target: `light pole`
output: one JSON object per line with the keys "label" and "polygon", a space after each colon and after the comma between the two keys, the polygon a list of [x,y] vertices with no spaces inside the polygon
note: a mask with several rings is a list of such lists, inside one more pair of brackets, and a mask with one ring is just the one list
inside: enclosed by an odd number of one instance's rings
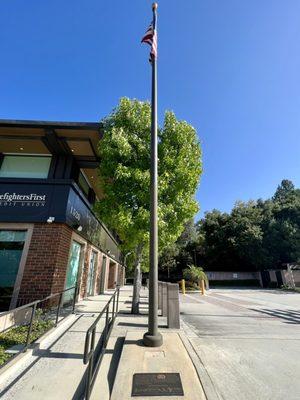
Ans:
{"label": "light pole", "polygon": [[124,258],[124,266],[126,267],[127,266],[126,261],[128,256],[134,252],[132,251],[131,251],[127,253],[126,254]]}
{"label": "light pole", "polygon": [[[150,173],[151,177],[150,196],[150,260],[149,283],[149,305],[148,328],[148,332],[144,334],[143,342],[146,346],[153,347],[158,347],[162,345],[163,341],[162,336],[158,331],[158,236],[157,213],[158,193],[157,138],[157,59],[156,54],[151,58],[152,70],[152,95],[151,104],[152,108],[151,115],[151,166]],[[157,40],[156,32],[157,26],[157,3],[153,3],[152,7],[153,13],[153,42]]]}
{"label": "light pole", "polygon": [[[131,251],[127,253],[126,254],[124,257],[124,265],[125,271],[127,266],[126,261],[128,256],[134,252],[132,251]],[[124,272],[124,282],[126,283],[125,273],[127,272]]]}

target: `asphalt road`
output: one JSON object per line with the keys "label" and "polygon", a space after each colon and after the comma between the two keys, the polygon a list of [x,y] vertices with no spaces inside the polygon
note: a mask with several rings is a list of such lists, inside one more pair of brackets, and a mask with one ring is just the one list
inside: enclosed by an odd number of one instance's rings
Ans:
{"label": "asphalt road", "polygon": [[186,332],[220,398],[227,400],[300,400],[300,294],[276,290],[220,289],[209,290],[208,296],[202,296],[198,293],[181,295],[181,315]]}

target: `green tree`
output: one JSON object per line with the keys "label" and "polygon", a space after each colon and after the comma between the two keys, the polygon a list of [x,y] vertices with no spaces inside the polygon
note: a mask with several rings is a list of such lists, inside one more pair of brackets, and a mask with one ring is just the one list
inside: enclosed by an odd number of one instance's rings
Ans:
{"label": "green tree", "polygon": [[256,270],[265,264],[265,254],[263,248],[263,231],[261,226],[263,217],[262,214],[261,209],[257,207],[257,203],[253,200],[248,202],[237,202],[231,213],[228,223],[231,234],[229,239],[234,247],[240,266],[246,270]]}
{"label": "green tree", "polygon": [[194,219],[190,219],[185,225],[183,231],[179,237],[177,241],[178,246],[181,248],[185,248],[197,242],[198,236],[198,235],[195,224],[194,223]]}
{"label": "green tree", "polygon": [[290,180],[284,179],[278,187],[273,197],[274,202],[284,203],[285,202],[292,196],[295,194],[295,189],[294,185]]}
{"label": "green tree", "polygon": [[265,239],[264,244],[269,253],[272,260],[271,264],[274,268],[281,265],[284,263],[296,262],[300,260],[300,194],[299,190],[295,188],[292,182],[288,180],[283,180],[275,192],[271,206],[271,217],[265,225]]}
{"label": "green tree", "polygon": [[[149,188],[150,184],[150,146],[151,124],[151,108],[149,103],[122,98],[118,106],[108,117],[103,120],[104,135],[99,144],[99,151],[101,159],[99,171],[103,196],[97,203],[95,209],[100,218],[112,229],[116,231],[122,242],[124,251],[134,251],[134,256],[127,261],[132,263],[135,273],[135,278],[132,313],[137,313],[139,308],[139,294],[141,283],[141,263],[146,271],[148,267],[150,204]],[[201,150],[195,129],[184,121],[178,121],[173,112],[166,112],[163,125],[158,131],[158,150],[159,162],[158,166],[159,180],[158,224],[159,228],[159,248],[160,252],[175,242],[183,230],[185,223],[194,216],[198,209],[194,196],[202,170],[201,161]]]}
{"label": "green tree", "polygon": [[237,269],[237,263],[236,250],[233,243],[229,226],[230,215],[226,213],[223,213],[215,209],[210,212],[206,212],[204,218],[197,223],[197,229],[202,242],[202,247],[203,249],[201,257],[198,252],[198,257],[205,267],[206,269],[221,270]]}
{"label": "green tree", "polygon": [[164,272],[167,271],[167,276],[169,280],[170,276],[170,272],[174,271],[176,269],[177,263],[177,256],[179,255],[180,249],[177,243],[178,242],[176,242],[164,249],[159,257],[159,269]]}
{"label": "green tree", "polygon": [[[169,247],[163,249],[160,255],[159,260],[159,270],[160,274],[163,278],[161,279],[166,279],[165,271],[167,271],[167,278],[175,281],[182,278],[182,270],[188,266],[186,265],[192,264],[195,260],[197,241],[198,236],[195,225],[193,219],[191,219],[184,224],[184,229],[179,237],[176,242],[171,244]],[[170,271],[172,274],[171,276]]]}
{"label": "green tree", "polygon": [[256,270],[279,267],[284,263],[300,261],[300,190],[296,189],[291,181],[283,179],[272,198],[265,201],[261,200],[245,202],[237,202],[230,214],[214,210],[205,214],[204,218],[197,223],[198,237],[201,242],[202,252],[198,251],[198,259],[206,269],[215,270]]}
{"label": "green tree", "polygon": [[184,269],[183,274],[184,278],[188,281],[197,284],[199,284],[200,281],[203,280],[207,283],[208,281],[208,279],[202,267],[196,267],[195,265],[191,265],[187,267],[189,268]]}

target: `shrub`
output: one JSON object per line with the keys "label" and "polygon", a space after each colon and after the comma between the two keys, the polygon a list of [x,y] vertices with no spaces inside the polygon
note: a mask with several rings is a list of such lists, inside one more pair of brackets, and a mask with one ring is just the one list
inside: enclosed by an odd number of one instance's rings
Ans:
{"label": "shrub", "polygon": [[189,267],[183,270],[183,275],[186,280],[190,282],[198,284],[200,282],[198,281],[204,280],[207,284],[208,280],[208,279],[202,267],[197,267],[194,265],[190,265]]}
{"label": "shrub", "polygon": [[[12,354],[5,353],[6,350],[15,345],[21,344],[25,345],[27,337],[29,327],[27,324],[22,326],[14,327],[5,332],[0,333],[0,366],[4,364],[8,359],[12,357]],[[32,325],[32,329],[29,341],[30,344],[35,341],[56,324],[51,320],[45,321],[45,316],[41,310],[37,310],[36,313],[35,318]]]}

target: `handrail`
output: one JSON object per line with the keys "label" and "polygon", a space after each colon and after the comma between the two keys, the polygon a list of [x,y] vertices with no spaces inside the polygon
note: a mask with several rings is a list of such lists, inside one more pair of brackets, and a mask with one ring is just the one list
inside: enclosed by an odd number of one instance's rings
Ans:
{"label": "handrail", "polygon": [[[85,399],[89,400],[94,383],[96,375],[104,354],[114,323],[116,317],[118,313],[119,297],[120,292],[120,288],[118,285],[115,291],[112,296],[98,316],[88,329],[85,338],[83,362],[85,365],[88,364],[86,380],[85,395]],[[95,344],[96,329],[99,322],[104,315],[105,313],[105,323],[104,328],[96,345]],[[110,306],[113,302],[112,310],[110,312]],[[111,312],[111,317],[108,316]],[[97,359],[94,358],[97,356]]]}
{"label": "handrail", "polygon": [[16,311],[16,310],[21,311],[21,310],[32,306],[35,304],[37,304],[46,301],[59,295],[61,295],[66,292],[77,288],[77,285],[74,286],[66,289],[62,291],[48,296],[42,299],[36,300],[32,302],[26,304],[22,306],[17,307],[13,309],[8,310],[3,312],[0,312],[0,317],[4,316]]}
{"label": "handrail", "polygon": [[[63,304],[63,295],[70,290],[74,290],[74,294],[72,299],[70,298],[72,301],[72,313],[74,313],[75,309],[76,298],[78,290],[78,286],[76,285],[72,287],[65,289],[62,291],[48,296],[42,299],[37,300],[22,306],[0,313],[0,317],[2,317],[14,313],[18,313],[23,310],[28,309],[32,309],[29,323],[25,324],[28,328],[26,339],[24,346],[20,351],[13,356],[8,359],[6,363],[1,366],[1,368],[7,363],[11,361],[21,352],[26,352],[29,346],[30,342],[30,337],[32,332],[34,319],[37,309],[39,304],[49,300],[58,296],[59,296],[59,299],[55,313],[55,319],[54,326],[56,327],[58,323],[61,308]],[[15,328],[16,324],[8,328],[10,329]],[[52,311],[54,312],[55,308]]]}

